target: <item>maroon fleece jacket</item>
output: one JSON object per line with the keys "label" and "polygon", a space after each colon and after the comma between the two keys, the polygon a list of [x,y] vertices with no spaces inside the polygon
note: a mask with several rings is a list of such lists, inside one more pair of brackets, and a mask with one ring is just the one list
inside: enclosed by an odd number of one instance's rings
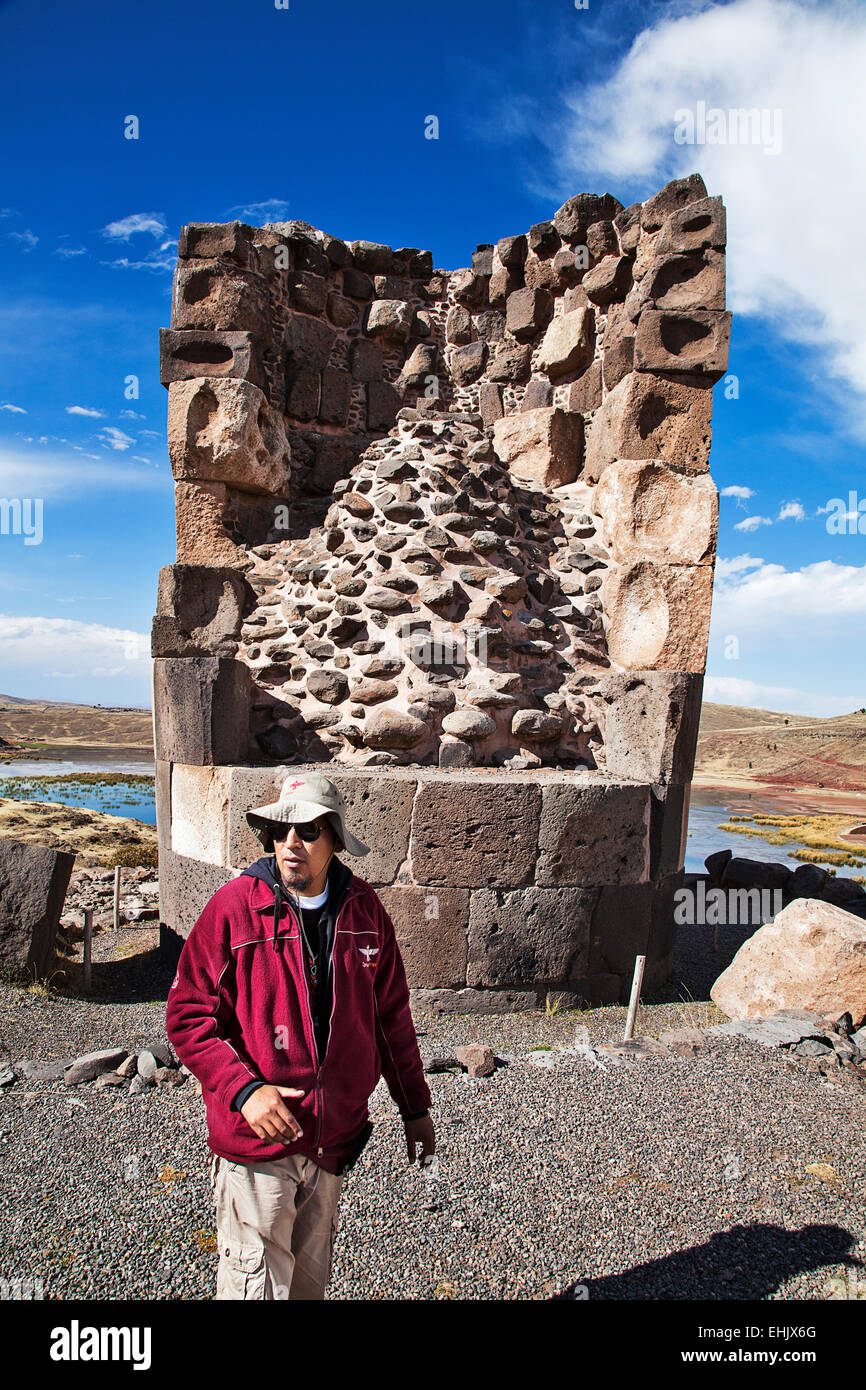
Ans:
{"label": "maroon fleece jacket", "polygon": [[[354,874],[335,922],[332,969],[333,999],[327,1048],[319,1064],[297,917],[291,905],[283,901],[275,921],[275,892],[261,879],[243,875],[220,888],[206,905],[184,945],[167,1005],[167,1034],[179,1058],[201,1082],[206,1109],[209,1148],[234,1162],[266,1162],[297,1152],[306,1155],[330,1172],[339,1172],[368,1118],[368,1099],[382,1074],[403,1117],[425,1110],[431,1103],[411,1014],[405,972],[391,919],[372,886]],[[289,1145],[259,1138],[241,1114],[231,1108],[233,1098],[251,1080],[301,1089],[304,1097],[285,1101],[303,1127],[301,1138]]]}

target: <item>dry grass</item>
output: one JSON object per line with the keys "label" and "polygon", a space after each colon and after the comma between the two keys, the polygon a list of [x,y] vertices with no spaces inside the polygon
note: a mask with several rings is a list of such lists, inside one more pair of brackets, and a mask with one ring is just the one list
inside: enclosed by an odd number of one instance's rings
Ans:
{"label": "dry grass", "polygon": [[866,864],[866,847],[862,852],[840,836],[861,822],[863,817],[841,814],[788,814],[756,813],[750,816],[733,816],[718,828],[723,831],[759,838],[770,844],[779,845],[790,844],[798,846],[791,851],[791,857],[804,861],[842,866],[858,867]]}

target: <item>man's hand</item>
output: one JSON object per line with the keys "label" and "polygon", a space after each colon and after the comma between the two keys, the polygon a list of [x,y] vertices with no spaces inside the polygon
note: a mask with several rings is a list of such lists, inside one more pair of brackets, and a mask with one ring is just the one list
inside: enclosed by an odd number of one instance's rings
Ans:
{"label": "man's hand", "polygon": [[302,1127],[283,1101],[282,1097],[300,1098],[304,1096],[304,1091],[281,1086],[266,1084],[257,1088],[249,1097],[241,1109],[242,1115],[259,1138],[289,1144],[299,1138],[303,1132]]}
{"label": "man's hand", "polygon": [[435,1153],[435,1134],[433,1122],[429,1115],[415,1120],[404,1122],[406,1135],[408,1159],[410,1163],[416,1162],[416,1145],[421,1144],[421,1151],[418,1162],[422,1161],[427,1156]]}

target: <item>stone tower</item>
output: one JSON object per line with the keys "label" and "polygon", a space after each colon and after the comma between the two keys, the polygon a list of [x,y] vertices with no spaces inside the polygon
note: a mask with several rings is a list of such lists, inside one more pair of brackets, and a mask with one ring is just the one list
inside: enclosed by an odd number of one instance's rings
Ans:
{"label": "stone tower", "polygon": [[375,886],[395,923],[416,1001],[453,1010],[533,1006],[551,992],[593,1003],[618,1001],[627,990],[636,953],[647,954],[647,988],[659,985],[672,968],[672,894],[680,882],[711,605],[718,497],[709,472],[712,385],[726,370],[731,315],[724,311],[725,208],[695,174],[626,209],[611,195],[577,195],[526,234],[479,246],[469,268],[435,271],[429,251],[339,240],[304,223],[187,225],[181,232],[170,329],[161,332],[161,377],[169,392],[168,439],[176,492],[177,563],[162,570],[152,637],[162,920],[185,937],[209,895],[261,853],[243,818],[248,806],[273,800],[288,773],[314,763],[338,784],[371,855],[349,863]]}

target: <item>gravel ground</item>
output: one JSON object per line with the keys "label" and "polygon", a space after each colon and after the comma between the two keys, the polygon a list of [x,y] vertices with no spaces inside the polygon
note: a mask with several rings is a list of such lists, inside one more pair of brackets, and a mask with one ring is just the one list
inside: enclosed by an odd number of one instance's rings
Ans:
{"label": "gravel ground", "polygon": [[[415,1015],[423,1053],[448,1056],[460,1043],[485,1042],[500,1062],[487,1080],[452,1072],[430,1076],[441,1164],[437,1181],[407,1166],[400,1121],[382,1082],[370,1102],[375,1131],[363,1158],[345,1182],[330,1297],[345,1299],[825,1299],[866,1295],[864,1206],[866,1093],[842,1088],[806,1072],[803,1063],[740,1038],[714,1037],[696,1057],[593,1062],[572,1049],[575,1025],[587,1026],[593,1043],[621,1037],[624,1008],[482,1017]],[[203,1299],[213,1294],[216,1262],[202,1100],[191,1085],[128,1097],[126,1091],[20,1080],[0,1094],[0,1279],[41,1279],[44,1298]],[[50,1060],[116,1044],[131,1049],[164,1036],[164,1001],[170,979],[157,966],[153,928],[130,928],[96,936],[93,999],[67,998],[4,985],[0,990],[0,1038],[13,1059]],[[706,951],[706,932],[684,929],[675,981],[639,1011],[638,1033],[721,1021],[705,992],[743,937],[723,931],[718,956]]]}

